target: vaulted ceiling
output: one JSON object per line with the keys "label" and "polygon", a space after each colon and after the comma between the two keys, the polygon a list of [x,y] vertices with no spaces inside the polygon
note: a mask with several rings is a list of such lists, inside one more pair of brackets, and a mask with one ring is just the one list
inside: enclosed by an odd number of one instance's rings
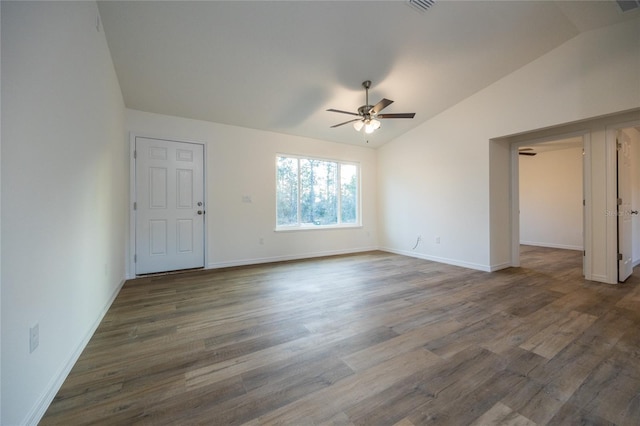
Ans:
{"label": "vaulted ceiling", "polygon": [[403,1],[262,1],[102,1],[99,6],[103,26],[127,108],[346,143],[365,144],[367,140],[349,125],[331,129],[331,125],[348,120],[350,116],[325,111],[329,108],[354,111],[365,102],[362,81],[371,79],[370,104],[384,97],[396,101],[383,112],[417,112],[414,119],[383,120],[381,128],[367,138],[371,147],[380,146],[583,32],[637,17],[637,12],[621,13],[614,1],[437,1],[427,12],[420,12]]}

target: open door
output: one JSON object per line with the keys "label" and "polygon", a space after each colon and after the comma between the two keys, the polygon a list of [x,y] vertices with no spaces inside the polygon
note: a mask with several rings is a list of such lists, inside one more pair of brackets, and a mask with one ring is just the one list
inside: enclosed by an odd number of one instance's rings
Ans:
{"label": "open door", "polygon": [[632,253],[632,224],[631,201],[632,196],[631,167],[631,150],[630,139],[622,130],[618,130],[616,138],[617,154],[617,202],[618,208],[617,212],[618,234],[618,281],[623,282],[633,273]]}

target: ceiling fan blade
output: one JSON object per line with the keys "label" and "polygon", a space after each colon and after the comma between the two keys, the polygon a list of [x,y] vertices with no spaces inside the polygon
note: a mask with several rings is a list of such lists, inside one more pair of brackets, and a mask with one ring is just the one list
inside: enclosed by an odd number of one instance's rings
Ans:
{"label": "ceiling fan blade", "polygon": [[330,128],[334,128],[350,123],[362,120],[359,117],[358,119],[354,119],[341,123],[331,126],[330,127]]}
{"label": "ceiling fan blade", "polygon": [[377,115],[377,118],[387,119],[388,118],[414,118],[415,114],[416,113],[393,113],[391,114],[381,114]]}
{"label": "ceiling fan blade", "polygon": [[532,156],[534,156],[538,154],[534,152],[533,152],[519,152],[519,155]]}
{"label": "ceiling fan blade", "polygon": [[325,111],[331,112],[335,112],[339,113],[352,115],[356,116],[360,116],[360,114],[351,112],[334,109],[328,109]]}
{"label": "ceiling fan blade", "polygon": [[373,107],[369,112],[371,114],[378,114],[381,110],[385,108],[389,105],[394,102],[394,101],[384,98],[375,105]]}

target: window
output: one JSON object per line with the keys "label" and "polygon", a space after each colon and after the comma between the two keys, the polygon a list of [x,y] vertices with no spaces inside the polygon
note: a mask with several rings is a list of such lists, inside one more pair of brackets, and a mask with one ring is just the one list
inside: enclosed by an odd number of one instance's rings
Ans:
{"label": "window", "polygon": [[314,227],[347,225],[358,226],[360,222],[359,215],[359,168],[358,164],[288,156],[278,156],[276,164],[276,228],[299,227],[310,228]]}

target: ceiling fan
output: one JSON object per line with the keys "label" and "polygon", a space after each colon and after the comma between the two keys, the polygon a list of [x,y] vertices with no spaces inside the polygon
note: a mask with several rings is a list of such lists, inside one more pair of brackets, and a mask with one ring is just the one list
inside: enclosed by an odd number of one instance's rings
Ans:
{"label": "ceiling fan", "polygon": [[362,83],[366,93],[365,101],[365,105],[358,108],[357,113],[334,109],[327,109],[327,111],[357,116],[357,118],[331,126],[332,129],[352,122],[356,131],[360,131],[364,128],[365,133],[372,133],[381,126],[379,119],[398,118],[414,118],[415,113],[405,113],[379,114],[383,109],[390,105],[394,101],[384,98],[375,105],[369,105],[368,91],[371,86],[371,81],[367,80]]}
{"label": "ceiling fan", "polygon": [[519,155],[530,156],[534,156],[538,154],[536,152],[532,152],[533,150],[533,148],[520,148],[518,152]]}

